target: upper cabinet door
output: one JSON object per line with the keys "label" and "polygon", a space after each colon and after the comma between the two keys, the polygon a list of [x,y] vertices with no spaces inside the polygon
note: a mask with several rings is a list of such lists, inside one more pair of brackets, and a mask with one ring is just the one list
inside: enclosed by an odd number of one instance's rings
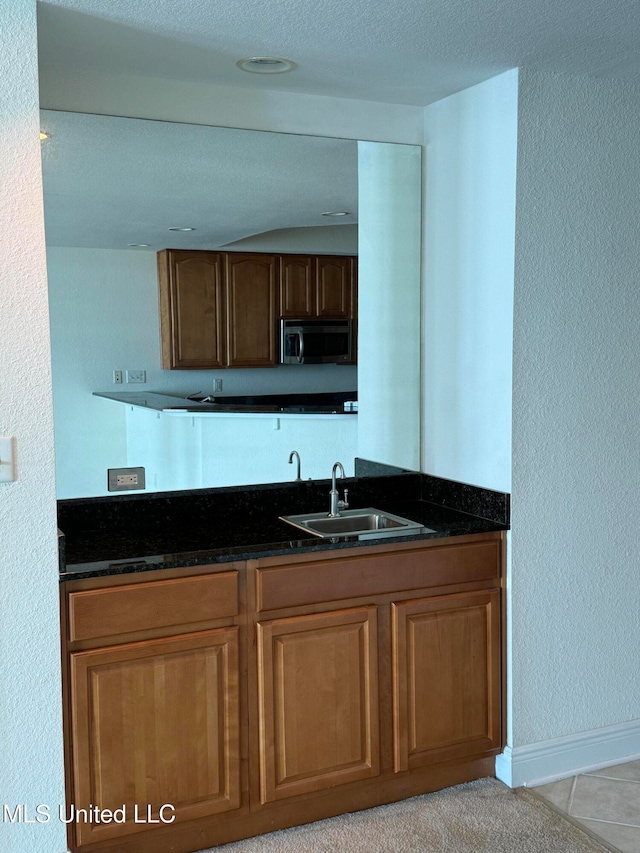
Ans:
{"label": "upper cabinet door", "polygon": [[226,259],[227,339],[227,367],[260,367],[276,365],[277,347],[276,327],[278,312],[278,295],[277,288],[278,258],[273,255],[263,254],[227,253]]}
{"label": "upper cabinet door", "polygon": [[317,300],[316,310],[318,317],[325,317],[347,318],[351,317],[353,274],[353,258],[347,257],[318,256],[316,260]]}
{"label": "upper cabinet door", "polygon": [[158,267],[160,299],[162,367],[166,369],[212,369],[224,366],[224,315],[222,254],[214,252],[197,252],[166,250],[158,253]]}
{"label": "upper cabinet door", "polygon": [[314,317],[316,309],[314,260],[311,256],[283,255],[280,260],[281,264],[280,275],[280,296],[281,312],[280,316],[288,318],[297,318]]}

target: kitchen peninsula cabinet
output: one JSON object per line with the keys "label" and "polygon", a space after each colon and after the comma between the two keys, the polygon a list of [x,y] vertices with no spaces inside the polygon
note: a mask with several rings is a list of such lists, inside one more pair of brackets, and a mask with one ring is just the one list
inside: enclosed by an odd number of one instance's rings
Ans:
{"label": "kitchen peninsula cabinet", "polygon": [[157,254],[158,270],[162,364],[163,369],[206,369],[272,367],[278,363],[278,317],[356,318],[356,258],[343,256],[286,255],[165,249]]}
{"label": "kitchen peninsula cabinet", "polygon": [[503,662],[501,629],[504,533],[494,532],[442,538],[385,541],[343,549],[307,550],[231,563],[71,581],[62,585],[67,789],[69,802],[113,808],[125,802],[129,810],[173,804],[176,818],[172,824],[96,824],[70,827],[70,849],[90,853],[182,853],[397,800],[494,773],[494,757],[503,744]]}

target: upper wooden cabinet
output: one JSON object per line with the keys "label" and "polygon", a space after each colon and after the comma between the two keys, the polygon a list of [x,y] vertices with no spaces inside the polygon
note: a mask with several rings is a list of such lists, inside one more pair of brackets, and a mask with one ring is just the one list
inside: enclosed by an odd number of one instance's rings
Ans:
{"label": "upper wooden cabinet", "polygon": [[340,256],[285,255],[166,249],[158,253],[162,363],[163,369],[209,369],[276,366],[278,359],[278,317],[355,318],[356,294],[356,258]]}
{"label": "upper wooden cabinet", "polygon": [[212,369],[224,367],[226,363],[224,309],[223,260],[222,253],[165,250],[158,253],[158,276],[159,282],[162,367],[166,369]]}
{"label": "upper wooden cabinet", "polygon": [[349,318],[351,314],[353,281],[353,259],[348,257],[332,257],[326,256],[316,258],[317,300],[317,313],[319,317],[339,317]]}
{"label": "upper wooden cabinet", "polygon": [[282,256],[280,271],[280,302],[281,316],[289,318],[303,318],[316,316],[316,300],[315,271],[312,257],[299,255]]}
{"label": "upper wooden cabinet", "polygon": [[271,255],[234,253],[225,255],[226,300],[227,304],[226,321],[227,354],[226,367],[265,367],[275,365],[277,360],[277,284],[278,257]]}
{"label": "upper wooden cabinet", "polygon": [[290,255],[281,257],[280,290],[281,316],[289,318],[321,317],[342,318],[354,317],[355,297],[355,258],[343,256],[314,256]]}
{"label": "upper wooden cabinet", "polygon": [[180,251],[168,249],[158,253],[162,366],[166,369],[216,369],[230,367],[271,367],[277,364],[277,283],[278,257],[271,255],[209,252],[205,251]]}

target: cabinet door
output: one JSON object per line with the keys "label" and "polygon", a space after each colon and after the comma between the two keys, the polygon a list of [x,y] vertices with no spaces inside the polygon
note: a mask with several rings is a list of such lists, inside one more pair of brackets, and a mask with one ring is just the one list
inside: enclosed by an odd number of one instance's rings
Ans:
{"label": "cabinet door", "polygon": [[318,317],[348,318],[351,316],[352,298],[353,258],[347,257],[339,257],[321,256],[316,259],[317,301],[316,312]]}
{"label": "cabinet door", "polygon": [[396,772],[407,770],[427,764],[497,750],[500,745],[500,593],[496,589],[409,601],[392,605],[393,646],[394,762]]}
{"label": "cabinet door", "polygon": [[277,800],[379,775],[378,700],[376,638],[376,607],[359,608],[273,620],[258,624],[258,668],[260,735],[260,786],[262,803]]}
{"label": "cabinet door", "polygon": [[227,366],[232,367],[250,367],[275,366],[276,362],[277,284],[277,256],[236,253],[226,255],[227,337]]}
{"label": "cabinet door", "polygon": [[162,358],[162,366],[166,369],[210,369],[224,366],[224,316],[222,270],[222,255],[214,252],[195,252],[166,250],[158,254],[158,265],[160,297]]}
{"label": "cabinet door", "polygon": [[150,828],[148,823],[136,822],[136,817],[159,819],[158,808],[169,803],[176,811],[164,810],[165,819],[175,815],[175,822],[194,819],[240,807],[238,627],[230,627],[167,639],[141,642],[71,654],[71,687],[73,770],[73,802],[78,809],[96,805],[101,809],[124,809],[125,823],[80,821],[75,826],[77,844],[84,845]]}
{"label": "cabinet door", "polygon": [[290,318],[298,318],[313,317],[316,311],[315,284],[315,269],[312,256],[285,255],[280,258],[280,316]]}

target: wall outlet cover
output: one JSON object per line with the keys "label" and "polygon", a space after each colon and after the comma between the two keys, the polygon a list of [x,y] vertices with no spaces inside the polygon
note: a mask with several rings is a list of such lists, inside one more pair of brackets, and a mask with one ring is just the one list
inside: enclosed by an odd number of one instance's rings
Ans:
{"label": "wall outlet cover", "polygon": [[146,381],[146,370],[126,370],[126,382],[129,384],[144,384]]}
{"label": "wall outlet cover", "polygon": [[108,469],[108,491],[141,490],[145,489],[145,467],[134,467],[132,468],[126,468]]}

